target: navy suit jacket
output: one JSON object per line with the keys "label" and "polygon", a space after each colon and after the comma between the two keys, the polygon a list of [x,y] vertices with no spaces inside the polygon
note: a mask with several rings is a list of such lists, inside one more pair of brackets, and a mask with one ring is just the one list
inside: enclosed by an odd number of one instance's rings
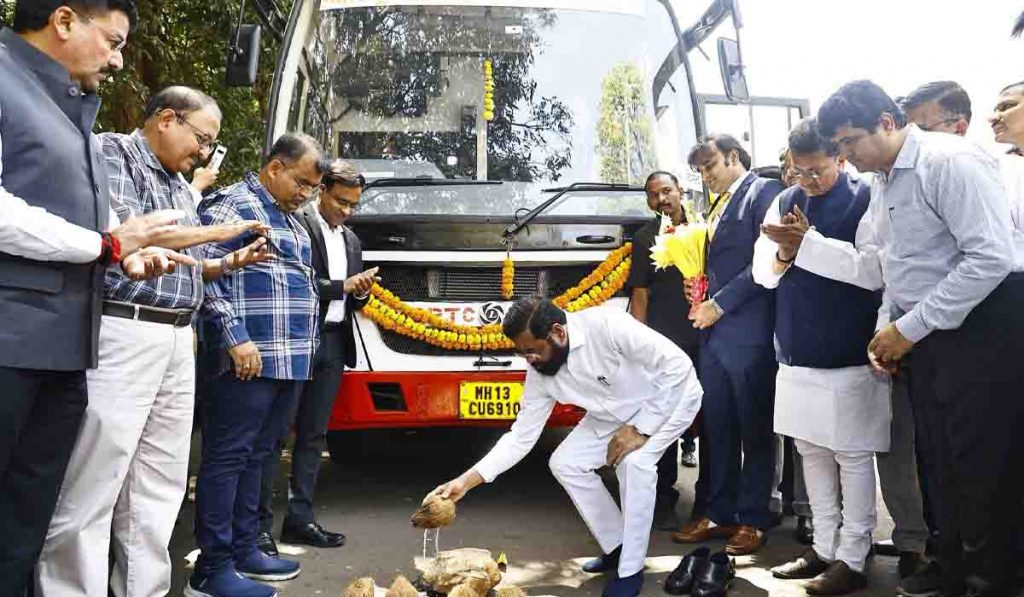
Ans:
{"label": "navy suit jacket", "polygon": [[785,188],[779,181],[759,177],[749,172],[724,210],[707,250],[708,296],[714,299],[724,311],[724,315],[703,334],[704,343],[729,369],[741,369],[760,357],[765,350],[773,351],[774,318],[775,314],[774,292],[754,283],[751,270],[755,242],[759,238],[761,224],[775,196]]}

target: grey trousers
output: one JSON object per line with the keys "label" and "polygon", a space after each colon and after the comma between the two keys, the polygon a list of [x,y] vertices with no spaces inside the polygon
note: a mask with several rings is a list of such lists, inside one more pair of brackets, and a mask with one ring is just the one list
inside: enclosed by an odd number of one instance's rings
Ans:
{"label": "grey trousers", "polygon": [[915,444],[914,422],[906,375],[893,376],[892,391],[892,413],[890,451],[886,453],[877,453],[876,459],[883,500],[894,523],[892,540],[897,550],[924,553],[929,534],[924,515],[922,493],[919,483]]}

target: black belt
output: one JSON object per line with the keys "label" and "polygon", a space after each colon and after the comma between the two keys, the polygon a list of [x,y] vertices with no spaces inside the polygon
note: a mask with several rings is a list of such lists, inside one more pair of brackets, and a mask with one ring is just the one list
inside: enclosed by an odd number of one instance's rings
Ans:
{"label": "black belt", "polygon": [[139,305],[106,301],[103,304],[103,314],[115,317],[171,325],[178,327],[190,326],[192,322],[194,311],[190,310],[172,310],[158,309]]}

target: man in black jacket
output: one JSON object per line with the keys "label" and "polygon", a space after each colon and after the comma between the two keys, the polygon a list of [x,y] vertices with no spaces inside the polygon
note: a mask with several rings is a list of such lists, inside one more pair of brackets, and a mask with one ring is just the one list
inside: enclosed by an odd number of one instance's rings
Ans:
{"label": "man in black jacket", "polygon": [[[324,177],[320,198],[301,209],[299,219],[311,237],[313,262],[320,299],[320,345],[314,360],[312,378],[304,388],[295,419],[295,440],[293,448],[288,511],[282,527],[281,541],[321,547],[339,547],[345,543],[345,535],[324,530],[316,521],[313,509],[313,499],[326,430],[345,366],[356,366],[356,353],[352,322],[353,312],[365,306],[378,268],[363,271],[361,245],[357,236],[344,225],[358,206],[364,180],[351,163],[336,159]],[[281,450],[281,445],[270,454],[264,467],[260,505],[260,533],[257,544],[266,554],[276,556],[277,550],[271,532],[273,522],[272,495]]]}

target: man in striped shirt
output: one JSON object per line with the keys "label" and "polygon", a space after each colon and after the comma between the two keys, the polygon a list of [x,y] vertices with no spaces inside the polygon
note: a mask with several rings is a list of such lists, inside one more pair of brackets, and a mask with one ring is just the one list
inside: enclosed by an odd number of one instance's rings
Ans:
{"label": "man in striped shirt", "polygon": [[[321,192],[321,177],[327,169],[320,145],[310,136],[286,133],[274,145],[260,173],[248,173],[243,181],[206,197],[198,209],[203,223],[208,225],[244,219],[262,221],[269,229],[268,238],[273,260],[222,277],[207,285],[203,312],[212,348],[207,364],[215,376],[207,388],[201,408],[203,440],[202,462],[198,473],[196,534],[201,554],[185,595],[196,596],[244,595],[254,597],[273,597],[275,589],[247,580],[286,580],[299,575],[299,563],[270,557],[257,550],[258,506],[263,462],[281,437],[309,375],[316,346],[319,302],[312,262],[310,237],[293,212]],[[209,245],[204,256],[217,260],[240,247],[239,240]]]}

